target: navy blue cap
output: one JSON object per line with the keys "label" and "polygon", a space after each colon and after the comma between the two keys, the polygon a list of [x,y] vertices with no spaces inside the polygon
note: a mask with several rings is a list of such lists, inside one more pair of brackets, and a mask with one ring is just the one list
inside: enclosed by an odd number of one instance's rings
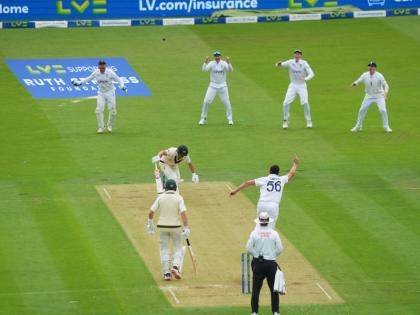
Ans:
{"label": "navy blue cap", "polygon": [[221,56],[221,52],[219,51],[214,51],[213,54],[213,56]]}
{"label": "navy blue cap", "polygon": [[374,61],[371,61],[368,65],[368,67],[375,67],[376,69],[377,65]]}

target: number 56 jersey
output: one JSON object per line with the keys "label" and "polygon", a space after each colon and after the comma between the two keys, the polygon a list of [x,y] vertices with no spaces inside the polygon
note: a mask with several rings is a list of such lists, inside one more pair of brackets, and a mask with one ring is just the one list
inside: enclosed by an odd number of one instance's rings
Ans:
{"label": "number 56 jersey", "polygon": [[274,174],[271,174],[268,176],[255,179],[255,185],[260,187],[260,194],[259,203],[274,203],[278,206],[281,200],[284,187],[288,182],[288,175],[283,176],[279,176]]}

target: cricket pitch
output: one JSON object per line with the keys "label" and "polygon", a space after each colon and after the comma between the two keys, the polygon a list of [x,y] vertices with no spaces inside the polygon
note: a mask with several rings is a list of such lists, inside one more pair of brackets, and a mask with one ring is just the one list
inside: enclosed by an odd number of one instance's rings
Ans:
{"label": "cricket pitch", "polygon": [[[155,184],[122,185],[96,186],[97,190],[120,224],[171,304],[178,307],[227,306],[248,306],[250,302],[250,295],[241,295],[241,253],[245,251],[245,245],[250,233],[254,227],[255,207],[244,194],[240,193],[231,199],[228,195],[228,187],[234,186],[228,182],[201,182],[197,185],[186,183],[181,185],[181,194],[184,198],[187,207],[191,232],[190,240],[198,261],[198,275],[194,276],[188,251],[184,259],[183,280],[162,281],[158,237],[158,231],[152,237],[146,234],[147,213],[156,197]],[[287,295],[280,298],[281,304],[331,304],[344,303],[341,298],[292,244],[281,234],[284,251],[277,259],[285,274],[287,291]],[[270,296],[265,282],[260,299],[260,305],[270,305]]]}

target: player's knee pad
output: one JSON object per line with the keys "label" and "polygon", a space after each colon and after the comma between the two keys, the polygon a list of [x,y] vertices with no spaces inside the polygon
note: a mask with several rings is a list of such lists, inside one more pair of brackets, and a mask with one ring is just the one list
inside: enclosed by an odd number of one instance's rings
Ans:
{"label": "player's knee pad", "polygon": [[117,115],[117,110],[113,109],[111,112],[112,115],[115,116]]}
{"label": "player's knee pad", "polygon": [[96,114],[100,114],[104,112],[104,110],[99,108],[100,107],[96,107],[95,112]]}

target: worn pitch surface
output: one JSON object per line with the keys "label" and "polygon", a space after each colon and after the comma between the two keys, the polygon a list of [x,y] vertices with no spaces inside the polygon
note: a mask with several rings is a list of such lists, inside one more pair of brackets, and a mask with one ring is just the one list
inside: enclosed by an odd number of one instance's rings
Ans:
{"label": "worn pitch surface", "polygon": [[[241,193],[232,198],[228,197],[228,190],[233,184],[226,182],[203,182],[198,185],[182,184],[181,191],[187,205],[191,231],[190,239],[198,261],[198,275],[194,276],[188,251],[184,260],[183,280],[166,282],[161,279],[158,237],[158,233],[149,237],[146,232],[146,221],[148,209],[156,197],[155,185],[146,184],[132,185],[116,185],[98,186],[97,190],[111,210],[144,261],[160,287],[170,302],[175,306],[187,307],[202,306],[222,306],[249,305],[250,295],[241,295],[241,255],[248,237],[254,226],[255,206]],[[342,303],[342,299],[290,242],[282,235],[284,250],[278,261],[285,273],[288,294],[280,299],[282,304],[319,304]],[[266,284],[261,296],[261,304],[269,305],[269,296]]]}

